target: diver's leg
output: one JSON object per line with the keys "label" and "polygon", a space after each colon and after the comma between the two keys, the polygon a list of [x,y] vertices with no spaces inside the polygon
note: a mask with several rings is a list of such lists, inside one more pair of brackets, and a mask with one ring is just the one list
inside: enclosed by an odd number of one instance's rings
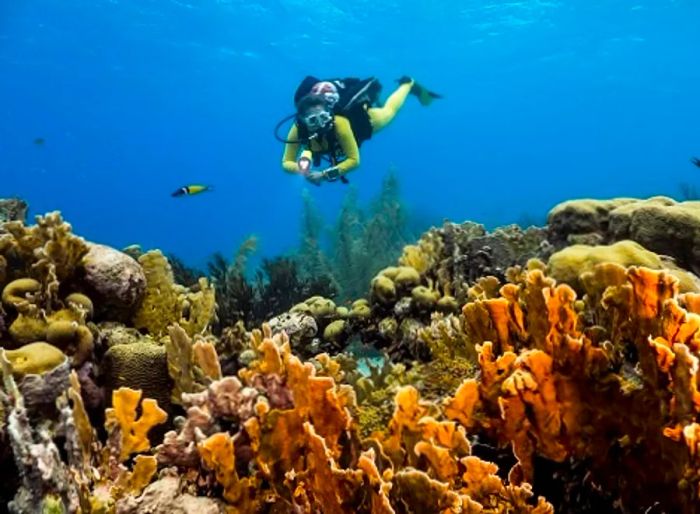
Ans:
{"label": "diver's leg", "polygon": [[378,132],[389,124],[394,118],[403,105],[413,86],[412,81],[400,85],[387,99],[383,106],[378,108],[369,108],[368,112],[374,133]]}

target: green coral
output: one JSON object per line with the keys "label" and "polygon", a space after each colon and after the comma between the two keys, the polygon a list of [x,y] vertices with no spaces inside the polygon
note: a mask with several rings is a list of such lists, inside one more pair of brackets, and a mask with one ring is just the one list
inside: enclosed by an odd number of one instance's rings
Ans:
{"label": "green coral", "polygon": [[383,274],[379,274],[371,282],[371,297],[381,303],[389,304],[394,302],[397,296],[396,287],[392,279]]}
{"label": "green coral", "polygon": [[[367,295],[367,284],[381,269],[397,259],[401,254],[404,245],[413,240],[414,236],[409,229],[407,215],[399,194],[399,183],[395,172],[392,168],[385,178],[379,195],[373,202],[370,208],[365,211],[358,204],[357,190],[350,188],[346,196],[333,231],[329,246],[332,250],[332,260],[325,256],[321,242],[321,226],[318,217],[313,210],[308,194],[304,199],[304,223],[302,229],[302,245],[299,253],[301,266],[309,273],[321,272],[325,275],[331,275],[338,287],[340,299],[345,300],[361,297]],[[411,275],[404,278],[412,285],[415,285],[415,273],[408,271]]]}
{"label": "green coral", "polygon": [[357,321],[370,319],[371,313],[371,308],[368,300],[364,299],[360,299],[355,301],[351,304],[351,308],[348,314],[349,318]]}
{"label": "green coral", "polygon": [[309,193],[305,190],[302,197],[303,201],[303,205],[301,229],[301,240],[298,255],[298,262],[303,263],[300,269],[302,279],[310,280],[311,279],[315,280],[319,277],[327,277],[334,290],[337,288],[329,260],[321,246],[321,236],[323,228],[323,220],[317,210]]}
{"label": "green coral", "polygon": [[425,286],[418,286],[412,289],[411,295],[413,303],[418,310],[429,310],[433,309],[440,298],[439,293]]}
{"label": "green coral", "polygon": [[443,315],[435,313],[430,325],[419,330],[419,338],[426,344],[430,351],[432,359],[429,363],[418,364],[417,371],[423,378],[423,385],[420,389],[421,395],[430,398],[439,398],[453,393],[465,377],[473,376],[477,368],[477,354],[475,346],[469,338],[465,328],[463,318],[456,315]]}

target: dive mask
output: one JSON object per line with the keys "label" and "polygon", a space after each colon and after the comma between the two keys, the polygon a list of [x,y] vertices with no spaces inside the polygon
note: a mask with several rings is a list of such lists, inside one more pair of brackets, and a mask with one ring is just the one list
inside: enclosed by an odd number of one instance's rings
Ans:
{"label": "dive mask", "polygon": [[321,130],[329,125],[333,118],[332,114],[324,110],[319,111],[313,111],[301,116],[301,120],[308,129],[313,132]]}

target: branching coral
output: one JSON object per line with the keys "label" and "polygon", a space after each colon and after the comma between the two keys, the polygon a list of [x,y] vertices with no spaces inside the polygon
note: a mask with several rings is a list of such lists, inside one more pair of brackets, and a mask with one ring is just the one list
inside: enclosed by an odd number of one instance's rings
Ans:
{"label": "branching coral", "polygon": [[81,238],[72,234],[72,226],[65,222],[57,211],[42,216],[36,216],[36,225],[26,226],[22,221],[11,221],[3,225],[6,234],[0,235],[0,253],[7,264],[7,270],[11,272],[9,279],[30,277],[38,281],[41,287],[39,306],[49,312],[58,301],[57,295],[60,284],[72,277],[78,268],[81,260],[88,250],[86,242]]}
{"label": "branching coral", "polygon": [[112,401],[113,407],[106,411],[106,427],[119,435],[119,460],[124,461],[132,454],[148,450],[151,446],[147,436],[150,429],[154,426],[163,423],[167,418],[167,414],[161,409],[153,399],[144,399],[140,404],[140,414],[137,418],[137,408],[141,399],[141,391],[126,388],[122,388],[113,392]]}
{"label": "branching coral", "polygon": [[[558,462],[570,457],[591,460],[595,479],[616,491],[625,505],[648,506],[657,501],[679,512],[689,512],[698,478],[694,471],[692,444],[685,456],[681,444],[688,444],[684,434],[691,434],[700,406],[696,383],[699,320],[678,305],[678,280],[665,272],[633,267],[627,270],[602,264],[583,279],[589,292],[581,303],[568,285],[556,285],[537,269],[523,274],[521,283],[504,285],[499,298],[481,300],[465,305],[464,316],[472,325],[470,336],[479,347],[480,378],[465,381],[452,399],[446,401],[447,416],[512,446],[519,463],[509,474],[514,483],[533,480],[536,471],[533,458],[536,454]],[[675,463],[660,473],[650,474],[645,470],[669,459]],[[687,486],[664,493],[664,488],[683,482]],[[639,466],[639,452],[643,449],[646,466]],[[623,474],[629,478],[622,486],[615,477]]]}

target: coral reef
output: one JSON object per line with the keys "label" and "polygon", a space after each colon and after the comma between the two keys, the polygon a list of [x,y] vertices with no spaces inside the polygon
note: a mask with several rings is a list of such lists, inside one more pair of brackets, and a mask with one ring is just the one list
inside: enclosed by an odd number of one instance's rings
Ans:
{"label": "coral reef", "polygon": [[[314,294],[307,286],[316,279],[287,258],[268,261],[254,282],[245,279],[244,264],[251,245],[245,245],[232,264],[221,258],[210,267],[212,279],[176,281],[170,261],[159,251],[120,252],[78,238],[56,212],[37,219],[36,226],[10,220],[0,238],[2,304],[0,358],[3,382],[0,395],[0,502],[12,512],[351,513],[432,513],[673,512],[695,514],[700,504],[700,462],[697,449],[700,423],[700,294],[692,267],[693,205],[658,199],[572,202],[552,210],[549,228],[507,226],[489,233],[473,222],[432,229],[366,278],[361,297],[341,304],[332,294]],[[649,208],[677,226],[656,240],[651,226],[640,227]],[[387,201],[399,222],[398,204]],[[307,253],[321,252],[310,240]],[[265,321],[254,329],[251,320]]]}
{"label": "coral reef", "polygon": [[675,263],[656,254],[646,249],[636,242],[628,240],[622,240],[610,245],[592,245],[577,244],[569,246],[551,255],[548,261],[548,274],[560,282],[565,282],[573,287],[578,291],[582,290],[580,276],[589,272],[598,264],[605,263],[614,263],[627,267],[635,265],[655,269],[664,269],[678,279],[681,292],[700,292],[700,280],[694,275],[678,267]]}

